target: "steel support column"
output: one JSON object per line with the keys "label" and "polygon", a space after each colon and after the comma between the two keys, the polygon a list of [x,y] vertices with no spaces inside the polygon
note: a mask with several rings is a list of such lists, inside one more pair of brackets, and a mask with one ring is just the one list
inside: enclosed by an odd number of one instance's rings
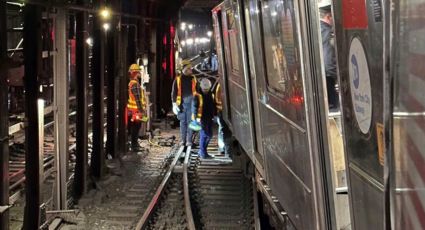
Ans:
{"label": "steel support column", "polygon": [[[127,96],[128,92],[127,87],[127,72],[126,74],[127,66],[127,49],[123,49],[120,53],[120,58],[121,72],[122,76],[119,80],[119,107],[118,111],[119,115],[118,130],[118,146],[120,154],[124,154],[127,149],[127,131],[125,121],[125,110],[127,102]],[[121,34],[122,47],[127,47],[128,41],[128,30],[124,30]]]}
{"label": "steel support column", "polygon": [[[107,38],[107,58],[108,56],[107,65],[107,144],[106,142],[107,153],[111,155],[112,157],[116,158],[116,151],[115,147],[116,137],[116,102],[115,83],[115,79],[117,75],[117,69],[118,60],[116,60],[116,42],[118,35],[118,30],[113,26],[112,30],[109,32],[109,36]],[[113,20],[113,25],[116,22]]]}
{"label": "steel support column", "polygon": [[[0,179],[0,206],[9,206],[9,159],[8,124],[8,97],[7,74],[7,66],[3,64],[6,63],[7,53],[7,32],[6,2],[2,1],[0,3]],[[10,211],[6,210],[2,213],[0,213],[0,229],[9,229],[9,212]]]}
{"label": "steel support column", "polygon": [[24,77],[25,99],[25,114],[27,126],[25,132],[26,152],[25,156],[26,198],[24,220],[24,229],[37,229],[40,224],[40,206],[42,201],[40,189],[41,180],[40,175],[43,169],[40,165],[39,159],[40,155],[38,112],[37,111],[38,87],[38,77],[41,67],[42,48],[41,37],[41,28],[42,24],[41,15],[41,7],[32,5],[26,5],[24,9],[24,23],[23,38],[25,74]]}
{"label": "steel support column", "polygon": [[[76,76],[77,113],[76,142],[76,159],[74,183],[74,198],[78,199],[87,191],[88,159],[88,80],[88,48],[86,43],[88,23],[88,13],[84,12],[78,12],[76,15]],[[83,5],[85,1],[84,0],[80,0],[76,3]]]}
{"label": "steel support column", "polygon": [[54,204],[56,209],[59,210],[67,209],[67,184],[68,160],[69,138],[69,120],[68,122],[69,106],[68,102],[69,96],[69,82],[67,74],[67,38],[66,27],[67,15],[65,10],[59,9],[56,16],[55,41],[55,46],[56,54],[54,58],[54,105],[56,109],[54,110],[55,130],[55,155],[56,177],[54,199],[55,197]]}
{"label": "steel support column", "polygon": [[91,159],[91,170],[93,177],[100,178],[104,175],[105,167],[104,140],[104,88],[105,58],[104,51],[105,31],[102,30],[102,24],[99,17],[95,16],[93,20],[94,36],[92,65],[92,74],[93,96],[93,121],[92,125],[93,133],[93,151]]}

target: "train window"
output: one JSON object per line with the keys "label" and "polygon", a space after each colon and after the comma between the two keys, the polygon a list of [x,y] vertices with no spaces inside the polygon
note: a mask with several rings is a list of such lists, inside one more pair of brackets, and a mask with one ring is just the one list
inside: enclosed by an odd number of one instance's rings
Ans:
{"label": "train window", "polygon": [[238,40],[236,22],[234,13],[230,10],[226,11],[227,17],[227,26],[229,38],[230,45],[231,63],[232,71],[235,72],[239,72],[240,70],[239,61],[238,44]]}
{"label": "train window", "polygon": [[299,75],[300,64],[298,50],[298,43],[296,35],[296,25],[293,0],[261,0],[263,27],[263,45],[266,62],[267,82],[269,91],[281,95],[286,98],[302,93],[302,81]]}

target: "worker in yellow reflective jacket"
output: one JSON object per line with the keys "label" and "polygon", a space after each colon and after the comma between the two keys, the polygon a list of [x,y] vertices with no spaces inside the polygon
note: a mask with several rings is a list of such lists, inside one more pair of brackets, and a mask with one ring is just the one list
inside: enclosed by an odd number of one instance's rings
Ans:
{"label": "worker in yellow reflective jacket", "polygon": [[139,132],[141,126],[141,122],[146,122],[148,118],[146,112],[146,102],[145,93],[140,84],[139,79],[141,77],[141,73],[142,69],[138,64],[132,64],[129,69],[129,73],[130,81],[128,85],[128,94],[129,94],[127,106],[127,114],[128,128],[131,141],[131,147],[132,151],[136,151],[140,150],[140,146],[138,142],[138,138]]}
{"label": "worker in yellow reflective jacket", "polygon": [[171,96],[173,107],[173,111],[177,116],[180,122],[180,145],[192,146],[192,130],[188,128],[189,124],[191,120],[191,111],[192,107],[193,95],[196,94],[196,83],[197,85],[196,77],[192,75],[192,67],[191,62],[187,60],[183,60],[181,64],[182,66],[182,75],[177,75],[173,83]]}
{"label": "worker in yellow reflective jacket", "polygon": [[213,95],[211,91],[211,81],[204,77],[200,82],[201,92],[197,93],[194,98],[193,107],[193,111],[191,127],[196,129],[196,126],[200,126],[200,138],[199,149],[198,156],[203,159],[207,158],[211,158],[207,151],[208,145],[213,135],[213,120],[216,115],[216,106]]}

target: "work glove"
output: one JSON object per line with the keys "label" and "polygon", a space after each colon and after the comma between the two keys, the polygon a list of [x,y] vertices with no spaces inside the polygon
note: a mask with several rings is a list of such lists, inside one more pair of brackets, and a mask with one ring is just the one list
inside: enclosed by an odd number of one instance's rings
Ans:
{"label": "work glove", "polygon": [[192,130],[197,132],[201,130],[202,128],[201,123],[199,118],[195,119],[197,120],[192,120],[190,124],[189,123],[189,128],[192,129]]}
{"label": "work glove", "polygon": [[175,103],[171,104],[173,105],[173,108],[172,109],[174,114],[177,115],[179,115],[177,114],[181,111],[180,110],[179,106]]}

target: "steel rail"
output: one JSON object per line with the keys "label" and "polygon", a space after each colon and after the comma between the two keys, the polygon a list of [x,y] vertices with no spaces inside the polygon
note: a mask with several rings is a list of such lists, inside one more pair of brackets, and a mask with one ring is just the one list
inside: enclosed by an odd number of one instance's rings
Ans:
{"label": "steel rail", "polygon": [[183,168],[183,179],[184,197],[186,216],[186,218],[189,230],[194,230],[196,229],[193,216],[190,198],[189,189],[188,171],[189,163],[191,152],[191,146],[188,146],[186,151],[184,163]]}
{"label": "steel rail", "polygon": [[149,218],[151,217],[155,209],[159,202],[159,199],[171,177],[173,171],[184,149],[184,146],[181,146],[178,151],[173,160],[168,170],[160,184],[157,189],[155,194],[153,198],[149,204],[142,217],[138,222],[136,226],[136,229],[140,230],[141,229],[145,229],[147,226]]}

